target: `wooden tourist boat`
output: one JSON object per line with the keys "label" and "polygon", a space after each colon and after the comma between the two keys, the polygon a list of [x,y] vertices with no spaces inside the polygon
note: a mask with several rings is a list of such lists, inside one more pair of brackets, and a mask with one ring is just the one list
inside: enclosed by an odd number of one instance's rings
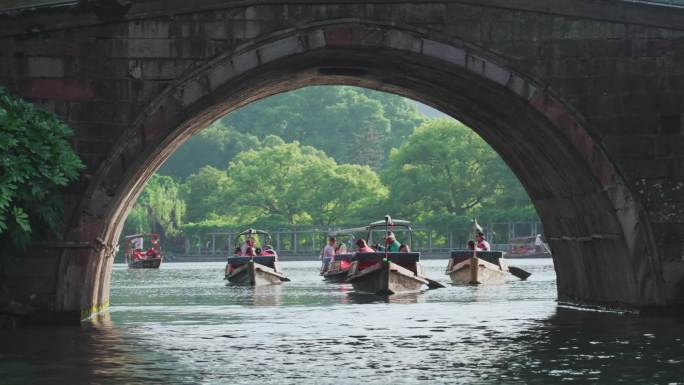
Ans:
{"label": "wooden tourist boat", "polygon": [[419,253],[390,253],[379,252],[375,253],[357,253],[354,257],[352,266],[347,281],[352,284],[355,290],[359,292],[381,295],[389,295],[416,292],[428,287],[429,282],[423,275],[423,268],[419,261]]}
{"label": "wooden tourist boat", "polygon": [[547,243],[543,242],[540,234],[535,236],[531,236],[512,238],[509,242],[509,247],[505,257],[511,259],[518,258],[551,258],[552,256],[550,249]]}
{"label": "wooden tourist boat", "polygon": [[[126,236],[125,239],[125,250],[124,254],[125,260],[129,268],[159,268],[163,258],[161,250],[159,234],[153,233],[142,233]],[[145,246],[146,241],[149,242],[149,247]]]}
{"label": "wooden tourist boat", "polygon": [[[255,286],[277,284],[290,280],[283,273],[278,261],[278,257],[276,251],[270,248],[270,236],[268,232],[261,230],[248,229],[237,235],[236,244],[241,244],[241,238],[245,239],[243,246],[236,248],[234,256],[228,258],[225,270],[225,279],[233,284],[243,286]],[[256,246],[256,238],[260,235],[266,236],[266,240],[260,248]],[[251,246],[249,243],[250,239],[252,242]]]}
{"label": "wooden tourist boat", "polygon": [[456,250],[451,253],[451,257],[445,273],[450,276],[452,283],[457,284],[500,284],[505,282],[509,273],[509,269],[503,257],[503,252],[497,251],[476,251],[474,256],[473,250]]}
{"label": "wooden tourist boat", "polygon": [[[424,269],[420,261],[420,254],[416,252],[392,252],[379,251],[370,253],[356,253],[352,259],[352,265],[346,282],[351,283],[357,292],[381,295],[389,295],[416,292],[428,288],[445,287],[439,283],[431,280],[424,276]],[[373,232],[379,230],[387,234],[392,230],[399,229],[409,234],[409,246],[411,242],[411,227],[409,221],[393,220],[387,215],[384,221],[379,221],[372,223],[368,226],[368,243],[373,242]]]}
{"label": "wooden tourist boat", "polygon": [[334,283],[345,283],[352,265],[355,253],[351,250],[354,246],[354,233],[362,231],[367,231],[367,227],[345,229],[330,232],[327,236],[337,238],[338,243],[345,244],[347,251],[339,254],[336,253],[333,258],[327,257],[321,257],[322,263],[320,274],[326,281]]}
{"label": "wooden tourist boat", "polygon": [[469,249],[452,251],[450,260],[445,273],[450,276],[452,283],[457,284],[500,284],[505,282],[509,273],[523,280],[527,279],[532,274],[518,267],[508,266],[503,257],[503,252],[499,251],[483,251],[489,249],[489,246],[485,239],[483,229],[478,225],[477,220],[473,217],[473,234],[476,241],[470,241],[472,248],[480,247],[480,250]]}

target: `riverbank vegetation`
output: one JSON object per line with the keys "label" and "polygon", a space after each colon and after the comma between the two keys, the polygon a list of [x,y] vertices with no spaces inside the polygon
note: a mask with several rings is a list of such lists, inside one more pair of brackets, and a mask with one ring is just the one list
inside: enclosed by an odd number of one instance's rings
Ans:
{"label": "riverbank vegetation", "polygon": [[429,119],[418,111],[414,102],[398,96],[354,87],[321,86],[306,88],[268,98],[251,104],[217,121],[178,149],[148,184],[126,222],[125,232],[156,231],[167,237],[189,236],[215,231],[256,226],[269,228],[310,225],[329,227],[351,225],[358,226],[389,213],[437,229],[465,225],[473,215],[492,221],[537,221],[537,216],[524,189],[500,158],[477,134],[457,121],[449,118]]}

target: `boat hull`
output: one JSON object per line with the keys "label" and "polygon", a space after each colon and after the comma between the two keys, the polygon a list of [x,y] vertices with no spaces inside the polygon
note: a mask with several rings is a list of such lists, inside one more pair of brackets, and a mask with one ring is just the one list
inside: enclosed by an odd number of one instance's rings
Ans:
{"label": "boat hull", "polygon": [[321,275],[326,281],[334,283],[341,283],[345,282],[351,269],[352,261],[354,254],[343,254],[341,255],[336,255],[334,260],[325,265],[321,272]]}
{"label": "boat hull", "polygon": [[[388,295],[409,293],[421,291],[428,283],[427,280],[415,274],[411,271],[390,261],[384,259],[377,263],[360,271],[351,273],[346,282],[351,283],[356,291],[363,293],[367,293],[379,295]],[[422,270],[422,266],[416,261],[416,266]],[[354,266],[351,271],[355,271]]]}
{"label": "boat hull", "polygon": [[289,279],[283,274],[276,270],[278,267],[276,262],[274,268],[257,263],[253,261],[249,261],[239,266],[230,272],[227,271],[224,278],[234,285],[243,286],[259,286],[279,284],[284,281],[289,281]]}
{"label": "boat hull", "polygon": [[160,267],[163,258],[152,258],[148,259],[128,260],[128,268],[140,269],[145,268],[155,269]]}
{"label": "boat hull", "polygon": [[480,258],[475,257],[471,257],[455,263],[451,263],[447,270],[447,275],[449,275],[453,284],[501,284],[506,282],[508,270],[504,263],[497,265]]}
{"label": "boat hull", "polygon": [[333,283],[345,283],[348,277],[349,270],[348,269],[346,270],[328,271],[323,274],[322,275],[325,281],[327,281]]}

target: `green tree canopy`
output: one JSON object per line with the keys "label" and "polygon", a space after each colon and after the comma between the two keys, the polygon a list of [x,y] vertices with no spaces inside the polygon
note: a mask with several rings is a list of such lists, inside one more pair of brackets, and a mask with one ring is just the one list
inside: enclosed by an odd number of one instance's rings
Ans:
{"label": "green tree canopy", "polygon": [[60,189],[77,178],[84,166],[72,149],[68,141],[72,134],[72,130],[54,115],[8,94],[4,88],[0,87],[0,150],[1,155],[0,160],[0,238],[9,238],[13,244],[20,246],[26,244],[34,227],[44,225],[56,233],[63,221],[63,196]]}
{"label": "green tree canopy", "polygon": [[224,223],[238,226],[257,222],[279,224],[334,224],[359,215],[367,206],[375,204],[387,195],[387,190],[381,183],[378,176],[367,166],[343,164],[339,165],[324,153],[309,146],[302,146],[297,142],[280,144],[260,150],[251,150],[240,153],[229,165],[225,173],[215,169],[206,167],[196,174],[188,178],[183,188],[186,199],[193,206],[201,206],[196,212],[191,209],[193,220],[224,218]]}
{"label": "green tree canopy", "polygon": [[269,135],[281,138],[286,142],[296,141],[323,151],[340,163],[355,163],[370,166],[376,170],[383,166],[391,148],[398,146],[424,119],[417,111],[414,103],[407,99],[391,94],[354,87],[340,86],[315,86],[277,95],[258,101],[231,113],[189,140],[173,154],[161,169],[159,173],[184,178],[205,165],[222,168],[239,152],[260,147],[259,139],[263,140]]}
{"label": "green tree canopy", "polygon": [[224,171],[210,166],[206,166],[201,168],[198,172],[188,177],[182,185],[182,197],[188,203],[186,217],[188,222],[198,222],[217,217],[218,213],[223,211],[224,206],[222,200],[226,190],[231,182]]}
{"label": "green tree canopy", "polygon": [[498,155],[474,132],[457,121],[449,119],[437,119],[425,123],[417,129],[402,146],[392,151],[383,179],[390,189],[392,203],[403,215],[441,223],[447,218],[465,218],[485,208],[505,202],[507,194],[513,193],[518,198],[523,197],[527,199],[512,199],[508,203],[518,206],[531,207],[530,203],[519,183]]}
{"label": "green tree canopy", "polygon": [[242,133],[224,126],[218,122],[206,128],[179,147],[160,169],[159,174],[172,176],[176,178],[185,178],[191,174],[195,173],[201,168],[208,165],[213,167],[224,168],[233,157],[243,151],[260,147],[260,141],[256,136]]}

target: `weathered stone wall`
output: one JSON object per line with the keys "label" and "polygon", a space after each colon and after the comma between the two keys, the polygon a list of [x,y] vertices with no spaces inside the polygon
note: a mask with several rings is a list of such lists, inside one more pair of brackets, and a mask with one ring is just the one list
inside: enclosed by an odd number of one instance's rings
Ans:
{"label": "weathered stone wall", "polygon": [[438,107],[469,124],[502,155],[527,189],[540,214],[553,247],[560,299],[581,303],[642,308],[678,305],[684,298],[680,283],[684,274],[684,133],[681,122],[684,103],[684,11],[590,0],[540,3],[535,1],[451,1],[426,3],[321,1],[299,4],[250,5],[250,1],[225,2],[198,0],[191,5],[149,1],[107,8],[62,8],[0,18],[0,84],[62,116],[76,131],[74,146],[88,167],[85,175],[69,190],[66,241],[43,243],[17,261],[2,280],[16,302],[78,317],[107,303],[112,251],[127,211],[149,176],[177,145],[219,115],[264,96],[311,84],[356,84],[406,95]]}

